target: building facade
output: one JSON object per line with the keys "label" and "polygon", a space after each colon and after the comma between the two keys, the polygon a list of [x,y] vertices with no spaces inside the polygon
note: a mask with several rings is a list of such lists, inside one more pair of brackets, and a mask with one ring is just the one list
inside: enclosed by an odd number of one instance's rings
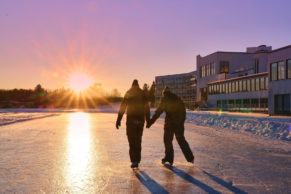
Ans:
{"label": "building facade", "polygon": [[274,50],[268,54],[268,63],[269,81],[270,79],[269,86],[268,96],[269,98],[269,114],[272,115],[276,114],[291,115],[291,110],[290,106],[291,102],[291,45]]}
{"label": "building facade", "polygon": [[[215,93],[211,92],[211,96],[210,97],[209,85],[214,83],[219,84],[220,81],[223,87],[227,87],[223,84],[227,84],[234,79],[239,78],[244,76],[255,75],[259,75],[267,72],[267,65],[268,53],[273,48],[262,45],[263,46],[247,48],[247,52],[223,52],[219,51],[203,57],[199,55],[197,57],[197,68],[198,72],[197,81],[197,88],[196,92],[197,100],[203,104],[208,107],[217,107],[217,99],[224,98],[224,93]],[[234,92],[231,89],[231,97],[235,100],[237,99],[235,94],[239,92],[239,87],[238,90]],[[237,97],[241,96],[238,93]],[[239,85],[240,81],[237,80]]]}
{"label": "building facade", "polygon": [[291,45],[274,50],[271,47],[263,46],[247,48],[246,52],[217,52],[204,57],[197,55],[197,67],[198,71],[197,82],[197,100],[203,103],[204,107],[226,110],[241,111],[254,111],[267,112],[271,115],[282,114],[287,115],[291,115],[291,110],[290,106],[291,102]]}
{"label": "building facade", "polygon": [[162,93],[163,89],[167,86],[169,87],[171,91],[181,98],[185,104],[186,108],[193,108],[195,104],[196,100],[196,71],[192,71],[194,72],[179,74],[168,75],[160,76],[156,76],[155,79],[156,86],[155,97],[156,103],[157,105],[160,101],[162,97]]}
{"label": "building facade", "polygon": [[291,115],[291,45],[274,50],[270,46],[263,45],[256,47],[248,47],[245,52],[225,52],[219,51],[208,55],[204,57],[197,55],[197,72],[192,72],[184,74],[180,74],[161,76],[156,76],[156,102],[160,102],[162,90],[168,85],[172,91],[182,98],[187,106],[191,108],[197,105],[211,109],[217,109],[235,111],[248,111],[267,112],[271,115]]}
{"label": "building facade", "polygon": [[221,81],[212,82],[208,83],[208,91],[209,97],[208,102],[214,106],[211,107],[215,107],[223,110],[238,111],[247,111],[268,112],[268,73],[266,72],[264,73],[254,74],[242,76]]}

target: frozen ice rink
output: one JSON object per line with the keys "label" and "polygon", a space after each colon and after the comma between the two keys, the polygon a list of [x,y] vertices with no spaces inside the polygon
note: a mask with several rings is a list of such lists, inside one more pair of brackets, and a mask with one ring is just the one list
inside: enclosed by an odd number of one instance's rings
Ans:
{"label": "frozen ice rink", "polygon": [[125,129],[125,117],[120,130],[115,129],[116,114],[108,113],[76,113],[50,114],[47,118],[43,112],[40,118],[33,116],[33,120],[25,119],[23,121],[0,126],[0,193],[291,193],[291,142],[274,139],[228,130],[218,130],[204,126],[198,126],[193,123],[185,124],[186,128],[185,135],[195,155],[195,162],[194,166],[186,162],[177,143],[174,138],[175,159],[173,168],[168,168],[160,164],[160,160],[164,156],[163,135],[163,119],[159,119],[151,128],[144,130],[142,149],[142,160],[138,171],[133,171],[130,167],[130,162],[128,154],[128,144]]}

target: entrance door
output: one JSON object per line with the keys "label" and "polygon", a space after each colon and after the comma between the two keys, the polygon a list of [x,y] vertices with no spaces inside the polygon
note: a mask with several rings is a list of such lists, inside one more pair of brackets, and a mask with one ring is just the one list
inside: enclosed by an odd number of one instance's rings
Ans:
{"label": "entrance door", "polygon": [[284,94],[286,95],[275,95],[275,113],[278,114],[290,114],[290,95],[288,94]]}

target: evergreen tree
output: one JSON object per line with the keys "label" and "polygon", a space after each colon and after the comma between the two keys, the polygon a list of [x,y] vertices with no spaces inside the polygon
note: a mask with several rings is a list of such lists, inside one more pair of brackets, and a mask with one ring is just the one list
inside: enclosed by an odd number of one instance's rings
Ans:
{"label": "evergreen tree", "polygon": [[149,92],[150,106],[153,107],[154,107],[155,103],[155,90],[156,84],[155,86],[155,82],[154,80],[150,88]]}
{"label": "evergreen tree", "polygon": [[143,86],[143,90],[145,94],[147,101],[150,101],[149,96],[149,88],[147,84],[145,83]]}

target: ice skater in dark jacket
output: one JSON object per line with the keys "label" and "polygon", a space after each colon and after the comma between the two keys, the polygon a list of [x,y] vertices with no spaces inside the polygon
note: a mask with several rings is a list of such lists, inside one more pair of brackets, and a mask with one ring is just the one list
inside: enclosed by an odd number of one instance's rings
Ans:
{"label": "ice skater in dark jacket", "polygon": [[134,80],[132,86],[126,93],[121,104],[116,123],[117,130],[121,124],[121,120],[126,110],[127,110],[126,130],[129,144],[129,151],[130,159],[132,163],[131,168],[137,168],[141,160],[141,149],[142,137],[145,119],[148,122],[150,118],[150,112],[148,103],[144,91],[140,88],[137,80]]}
{"label": "ice skater in dark jacket", "polygon": [[194,156],[185,138],[184,133],[184,125],[186,114],[185,106],[181,99],[173,93],[172,93],[168,87],[166,87],[163,92],[163,96],[159,105],[153,116],[150,121],[147,125],[148,128],[156,121],[163,112],[167,113],[166,114],[164,126],[164,138],[165,152],[165,156],[162,160],[163,165],[167,162],[172,166],[174,159],[174,152],[172,143],[174,134],[180,147],[185,157],[188,162],[194,163]]}

